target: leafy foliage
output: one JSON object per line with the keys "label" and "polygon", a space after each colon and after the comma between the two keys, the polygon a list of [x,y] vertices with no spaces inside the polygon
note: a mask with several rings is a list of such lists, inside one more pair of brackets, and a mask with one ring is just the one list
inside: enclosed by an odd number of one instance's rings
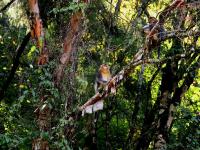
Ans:
{"label": "leafy foliage", "polygon": [[[104,109],[96,114],[89,114],[76,120],[69,117],[73,116],[77,116],[78,107],[85,103],[88,99],[94,95],[94,86],[95,78],[99,65],[105,63],[110,65],[113,76],[117,73],[133,59],[134,55],[141,47],[145,41],[145,37],[141,31],[142,27],[147,21],[147,15],[144,10],[140,16],[137,16],[143,1],[122,1],[120,8],[119,14],[115,15],[117,1],[93,1],[88,5],[84,3],[78,3],[64,0],[58,1],[51,1],[52,6],[45,0],[41,0],[40,4],[41,14],[44,23],[47,46],[50,55],[49,62],[43,66],[39,66],[35,63],[39,54],[39,49],[35,44],[34,39],[29,43],[20,59],[20,65],[0,104],[0,149],[31,149],[32,140],[39,136],[49,141],[51,149],[92,149],[92,138],[95,129],[98,149],[136,149],[137,144],[141,142],[144,135],[150,140],[147,148],[152,149],[156,138],[156,134],[158,130],[155,126],[160,116],[159,108],[156,108],[161,96],[162,90],[167,88],[172,93],[167,97],[172,101],[175,94],[173,90],[175,84],[180,88],[190,77],[193,79],[186,93],[179,99],[175,99],[175,105],[177,109],[173,115],[174,119],[169,131],[167,133],[167,149],[188,149],[195,150],[200,148],[200,130],[199,126],[200,120],[200,104],[199,100],[200,94],[200,88],[199,53],[193,53],[189,57],[184,60],[175,60],[169,61],[163,65],[143,64],[137,67],[127,76],[125,81],[117,88],[117,94],[108,96],[104,103]],[[0,18],[0,49],[1,53],[0,60],[0,92],[4,86],[13,64],[13,60],[17,52],[15,51],[22,40],[24,35],[29,29],[27,14],[24,13],[22,24],[10,14],[3,12]],[[70,65],[66,66],[65,74],[61,83],[58,88],[54,83],[54,74],[59,62],[59,56],[62,51],[64,38],[67,33],[67,29],[71,14],[79,10],[83,11],[83,36],[78,44],[76,53],[72,55],[76,58],[70,61]],[[200,41],[199,37],[196,42],[194,37],[182,38],[169,39],[161,43],[161,59],[179,54],[186,53],[193,49],[199,49]],[[51,117],[51,126],[49,132],[42,132],[38,129],[37,114],[34,113],[37,107],[42,107],[41,96],[47,96],[45,103],[52,110]],[[155,16],[169,4],[169,1],[150,1],[148,6],[145,6],[150,15]],[[165,25],[168,31],[176,30],[176,23],[179,17],[176,12],[170,16]],[[193,19],[195,25],[193,29],[199,29],[200,24],[198,10],[188,11],[188,17]],[[26,8],[26,3],[22,3],[19,8],[14,5],[12,9],[25,12]],[[150,58],[157,58],[157,47],[150,52]],[[73,101],[69,110],[65,107],[70,95]],[[188,27],[189,21],[180,27],[185,30]],[[69,139],[66,129],[70,130],[71,134]],[[173,81],[166,81],[171,74]],[[197,69],[190,69],[197,64]],[[0,3],[1,8],[4,5]]]}

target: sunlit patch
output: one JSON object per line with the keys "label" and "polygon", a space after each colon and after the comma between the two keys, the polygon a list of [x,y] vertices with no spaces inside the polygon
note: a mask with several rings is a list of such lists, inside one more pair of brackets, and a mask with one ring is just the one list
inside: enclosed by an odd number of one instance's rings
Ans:
{"label": "sunlit patch", "polygon": [[21,88],[25,88],[26,87],[22,84],[20,84],[19,87],[19,88],[23,89]]}

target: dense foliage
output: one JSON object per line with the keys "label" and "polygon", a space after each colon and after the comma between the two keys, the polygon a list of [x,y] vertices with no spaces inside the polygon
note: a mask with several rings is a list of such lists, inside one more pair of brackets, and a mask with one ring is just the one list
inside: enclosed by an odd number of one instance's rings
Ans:
{"label": "dense foliage", "polygon": [[[36,137],[40,137],[48,141],[51,149],[94,149],[93,138],[95,132],[97,148],[101,150],[108,149],[139,149],[141,144],[145,143],[141,149],[155,149],[156,140],[159,134],[163,132],[162,123],[168,119],[166,114],[162,115],[162,111],[169,108],[168,115],[174,107],[172,123],[166,134],[166,145],[165,149],[182,149],[195,150],[200,149],[200,82],[199,57],[200,39],[198,36],[178,37],[165,40],[161,44],[161,54],[159,60],[174,56],[177,54],[185,54],[188,56],[183,59],[170,59],[162,64],[157,63],[139,65],[132,69],[122,82],[117,88],[116,94],[110,94],[104,101],[104,109],[92,114],[87,114],[83,117],[77,114],[79,107],[95,94],[94,85],[97,71],[100,65],[105,63],[109,65],[113,76],[129,64],[138,50],[142,47],[145,42],[145,36],[142,32],[142,27],[147,24],[149,15],[157,17],[162,10],[170,4],[170,1],[161,0],[142,2],[144,1],[119,0],[104,1],[102,0],[92,1],[88,4],[84,3],[80,3],[64,0],[57,1],[39,0],[40,12],[45,32],[46,45],[49,51],[49,62],[44,65],[37,65],[37,61],[40,50],[36,45],[35,39],[31,39],[22,54],[20,58],[19,66],[10,83],[8,81],[15,58],[17,54],[16,50],[19,46],[27,32],[30,31],[28,7],[26,1],[16,1],[5,10],[0,13],[0,92],[1,96],[0,109],[0,149],[31,149],[32,142]],[[77,10],[83,13],[81,30],[80,31],[82,35],[75,46],[75,50],[72,54],[72,58],[64,71],[65,73],[59,86],[54,85],[55,71],[58,66],[63,47],[64,40],[68,32],[70,18]],[[185,9],[186,18],[181,22],[180,20],[181,12],[175,9],[164,25],[166,31],[173,31],[178,30],[177,24],[181,24],[180,28],[185,31],[190,30],[200,31],[200,15],[199,13],[200,7],[189,11]],[[45,97],[45,103],[51,110],[51,124],[48,131],[41,131],[38,127],[37,115],[36,108],[45,106],[41,101],[41,97]],[[157,60],[157,47],[152,49],[148,57]],[[162,92],[166,94],[166,90],[168,94],[167,101],[162,103]],[[10,1],[4,0],[0,2],[0,8],[2,8]],[[176,95],[177,91],[184,93],[180,97]],[[185,85],[185,92],[181,91],[183,85]],[[8,88],[5,87],[9,84]]]}

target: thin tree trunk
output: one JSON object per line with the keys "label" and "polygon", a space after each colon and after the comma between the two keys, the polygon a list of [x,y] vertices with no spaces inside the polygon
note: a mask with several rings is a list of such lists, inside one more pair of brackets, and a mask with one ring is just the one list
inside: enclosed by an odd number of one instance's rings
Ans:
{"label": "thin tree trunk", "polygon": [[109,150],[110,149],[110,145],[109,134],[109,120],[110,122],[109,115],[109,111],[107,108],[106,112],[106,116],[105,125],[105,133],[106,131],[105,136],[105,141],[106,149]]}
{"label": "thin tree trunk", "polygon": [[[177,61],[168,61],[166,67],[162,69],[163,72],[162,79],[160,87],[160,92],[161,94],[157,96],[157,100],[149,114],[146,114],[143,125],[143,130],[142,128],[141,136],[138,140],[136,144],[136,149],[140,149],[145,150],[148,148],[150,143],[154,138],[156,135],[159,139],[163,139],[162,138],[157,132],[160,125],[160,121],[158,121],[163,112],[167,111],[168,107],[169,108],[168,104],[170,95],[174,92],[174,90],[177,86],[179,80],[178,79],[177,74],[176,76],[178,65],[178,61],[179,59],[175,60]],[[175,46],[172,48],[180,48],[180,42],[177,40],[175,40],[173,44]],[[160,140],[160,141],[164,146],[166,143],[166,141]]]}
{"label": "thin tree trunk", "polygon": [[76,49],[75,45],[77,41],[81,35],[79,34],[81,25],[82,17],[82,12],[80,11],[78,11],[74,13],[71,18],[70,21],[68,32],[66,38],[65,36],[64,45],[64,49],[60,59],[60,65],[59,63],[58,68],[55,73],[55,81],[54,81],[57,86],[59,86],[60,82],[62,79],[64,74],[64,70],[69,63],[71,59],[70,59],[74,49],[75,51]]}
{"label": "thin tree trunk", "polygon": [[114,17],[113,25],[115,25],[115,23],[117,19],[120,12],[120,8],[121,6],[122,0],[118,0],[115,8]]}
{"label": "thin tree trunk", "polygon": [[140,83],[138,83],[138,87],[137,92],[138,94],[136,98],[135,97],[134,109],[131,116],[130,131],[129,129],[128,137],[126,141],[126,149],[131,149],[131,145],[135,131],[136,127],[135,121],[136,123],[138,113],[140,109],[141,100],[140,102],[142,95],[142,89],[143,91],[142,86],[142,84]]}
{"label": "thin tree trunk", "polygon": [[[82,26],[83,19],[82,21],[83,16],[82,11],[78,11],[74,13],[73,13],[70,19],[69,27],[67,33],[67,34],[64,40],[64,47],[62,55],[61,53],[60,61],[58,67],[59,68],[55,71],[54,78],[54,82],[57,87],[59,87],[61,82],[63,79],[66,67],[67,66],[70,68],[66,76],[67,84],[67,90],[68,88],[67,95],[65,105],[65,110],[66,114],[65,118],[71,122],[75,121],[75,117],[74,113],[70,113],[70,114],[67,112],[73,112],[73,106],[75,102],[76,97],[75,92],[75,76],[77,64],[77,56],[78,44],[82,34],[83,29]],[[66,124],[64,128],[65,136],[71,143],[75,145],[76,141],[74,140],[75,126],[71,124]],[[85,3],[89,3],[89,1],[82,1]]]}
{"label": "thin tree trunk", "polygon": [[15,57],[13,61],[13,65],[10,73],[5,83],[4,82],[2,89],[1,87],[0,96],[0,101],[4,98],[6,90],[7,90],[11,82],[14,77],[16,71],[18,67],[20,62],[19,60],[27,45],[30,39],[30,34],[31,36],[30,31],[24,38],[20,46],[18,47],[16,51],[17,51],[16,57]]}
{"label": "thin tree trunk", "polygon": [[[70,68],[66,76],[67,86],[67,95],[65,103],[65,110],[66,114],[65,118],[71,122],[75,121],[76,116],[73,112],[73,106],[75,102],[76,97],[75,92],[75,76],[77,64],[77,54],[79,41],[82,35],[83,27],[82,29],[83,15],[81,10],[80,10],[73,13],[70,19],[69,26],[66,36],[64,40],[64,44],[63,51],[60,58],[59,64],[54,74],[54,82],[57,87],[60,87],[60,84],[63,79],[65,72],[66,67]],[[75,126],[71,123],[65,125],[64,130],[66,139],[70,141],[71,143],[75,145],[76,141],[74,141]],[[90,2],[87,0],[80,0],[87,4]]]}
{"label": "thin tree trunk", "polygon": [[[39,56],[37,64],[39,65],[43,65],[47,63],[48,61],[48,51],[45,45],[46,44],[44,40],[44,33],[43,28],[42,21],[40,17],[40,13],[38,5],[38,0],[28,0],[30,16],[31,24],[31,34],[32,38],[36,40],[36,42],[37,46],[40,51],[40,56]],[[48,106],[46,102],[49,96],[47,93],[47,91],[44,91],[38,94],[40,94],[40,102],[38,105],[38,106],[34,112],[37,116],[37,123],[39,128],[41,132],[49,132],[51,127],[51,110]],[[36,137],[32,142],[32,150],[49,150],[49,142],[41,137]]]}
{"label": "thin tree trunk", "polygon": [[180,104],[181,100],[181,98],[189,88],[192,83],[193,83],[195,75],[197,71],[200,67],[199,63],[200,59],[200,57],[199,57],[196,63],[191,66],[188,71],[184,81],[181,87],[177,87],[174,91],[174,95],[173,96],[169,101],[168,107],[164,111],[160,110],[162,111],[160,115],[159,122],[157,129],[157,136],[155,140],[154,149],[157,150],[162,150],[167,149],[167,147],[166,145],[168,141],[168,138],[170,130],[171,129],[174,118],[173,114],[174,114],[176,110],[176,106]]}

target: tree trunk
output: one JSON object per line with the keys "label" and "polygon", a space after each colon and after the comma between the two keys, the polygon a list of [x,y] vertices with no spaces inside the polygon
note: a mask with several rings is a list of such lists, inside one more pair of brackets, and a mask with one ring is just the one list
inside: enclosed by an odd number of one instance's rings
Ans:
{"label": "tree trunk", "polygon": [[[139,149],[144,150],[148,149],[150,142],[154,139],[154,149],[161,150],[167,149],[168,136],[174,119],[174,114],[176,110],[176,106],[180,104],[181,96],[187,91],[189,87],[192,83],[195,76],[195,73],[199,66],[198,61],[192,65],[191,65],[193,61],[199,57],[196,51],[194,54],[189,53],[187,61],[182,59],[178,58],[178,59],[169,60],[166,65],[162,70],[162,79],[160,87],[160,95],[158,92],[157,100],[152,109],[147,113],[146,113],[140,138],[136,142],[135,148],[139,150]],[[175,39],[172,47],[172,51],[176,49],[176,53],[180,53],[182,49],[179,39]],[[184,81],[181,87],[177,87],[180,80]],[[187,73],[186,77],[182,76]],[[184,65],[179,65],[183,63]],[[188,67],[190,70],[188,71]],[[186,65],[185,61],[187,62]]]}
{"label": "tree trunk", "polygon": [[54,81],[57,86],[58,86],[63,77],[64,73],[64,70],[66,66],[67,66],[71,59],[70,59],[73,52],[74,50],[75,52],[76,48],[75,46],[77,41],[81,35],[79,34],[80,30],[82,17],[82,12],[80,11],[78,11],[74,13],[71,18],[70,21],[68,32],[66,38],[65,36],[64,45],[64,50],[61,56],[60,61],[60,65],[59,63],[58,68],[55,73],[55,81]]}
{"label": "tree trunk", "polygon": [[159,122],[157,132],[157,136],[155,140],[154,149],[158,150],[167,149],[166,143],[168,142],[168,138],[170,130],[171,129],[174,117],[173,114],[174,114],[176,110],[176,106],[180,104],[181,100],[181,98],[189,88],[192,83],[193,83],[195,75],[200,66],[199,64],[200,58],[200,57],[199,57],[196,63],[189,67],[189,72],[188,70],[187,75],[184,79],[184,81],[181,87],[176,87],[175,91],[174,89],[174,94],[172,98],[170,99],[169,100],[167,109],[160,114]]}
{"label": "tree trunk", "polygon": [[[36,40],[36,42],[37,46],[40,51],[40,56],[39,56],[37,64],[39,65],[43,65],[47,63],[48,61],[48,51],[45,44],[46,44],[44,41],[44,33],[43,28],[42,21],[40,17],[40,13],[38,5],[38,0],[30,0],[28,1],[29,7],[30,16],[31,24],[31,37]],[[41,132],[49,132],[49,131],[51,127],[51,110],[48,106],[46,102],[49,96],[48,92],[46,91],[44,91],[38,94],[40,94],[40,103],[34,112],[36,114],[37,118],[37,123],[39,128]],[[32,142],[32,150],[49,150],[49,145],[48,141],[40,137],[36,137]]]}
{"label": "tree trunk", "polygon": [[24,38],[21,44],[17,49],[16,52],[17,52],[16,56],[13,61],[13,65],[10,73],[7,79],[6,78],[6,82],[2,85],[4,86],[0,89],[0,101],[4,98],[6,91],[8,88],[11,82],[14,77],[16,71],[20,63],[20,58],[25,49],[25,48],[27,45],[30,39],[30,34],[31,36],[30,31]]}
{"label": "tree trunk", "polygon": [[[81,10],[72,14],[71,19],[70,17],[69,27],[65,38],[64,41],[63,53],[61,54],[60,61],[58,67],[58,68],[55,72],[54,76],[55,78],[54,82],[57,87],[59,87],[61,82],[63,79],[65,71],[66,65],[70,68],[66,76],[67,86],[68,92],[67,90],[67,95],[65,103],[65,110],[66,114],[65,118],[71,122],[74,122],[76,118],[76,114],[73,113],[73,108],[75,101],[76,97],[75,92],[75,76],[77,64],[77,53],[79,41],[82,35],[83,27],[82,28],[83,16],[82,12]],[[65,125],[64,130],[66,139],[70,141],[71,143],[75,145],[76,141],[74,140],[75,126],[71,123]],[[82,1],[87,4],[90,1]]]}

